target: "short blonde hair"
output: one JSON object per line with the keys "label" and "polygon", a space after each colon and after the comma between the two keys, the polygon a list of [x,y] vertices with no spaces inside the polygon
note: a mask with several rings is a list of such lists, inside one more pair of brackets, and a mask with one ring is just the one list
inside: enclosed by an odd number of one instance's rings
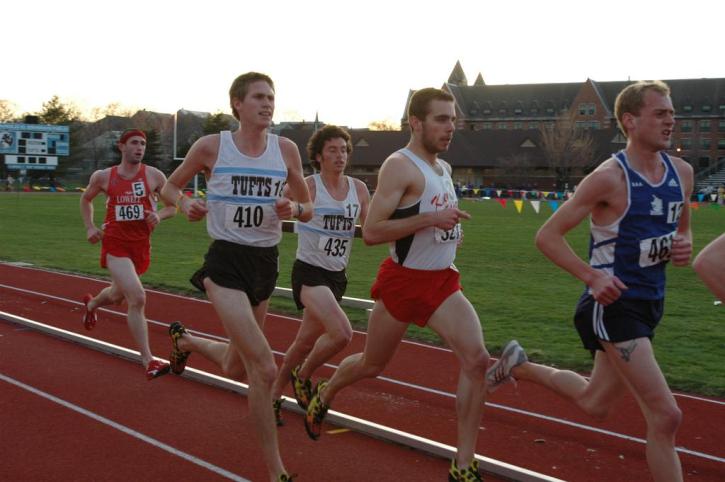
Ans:
{"label": "short blonde hair", "polygon": [[661,81],[656,80],[654,81],[639,81],[629,85],[622,90],[617,96],[615,102],[615,115],[619,127],[625,136],[627,136],[627,132],[622,122],[623,114],[628,113],[637,116],[644,104],[644,98],[648,90],[654,91],[664,96],[670,96],[670,89],[668,85]]}

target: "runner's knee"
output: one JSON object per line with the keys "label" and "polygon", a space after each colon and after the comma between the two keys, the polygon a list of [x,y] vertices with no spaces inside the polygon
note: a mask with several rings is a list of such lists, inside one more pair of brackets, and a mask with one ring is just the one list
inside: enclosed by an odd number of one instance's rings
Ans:
{"label": "runner's knee", "polygon": [[338,350],[345,348],[350,342],[352,338],[352,330],[348,327],[343,327],[345,328],[335,329],[329,334],[332,342]]}
{"label": "runner's knee", "polygon": [[483,376],[488,368],[490,356],[483,346],[482,346],[477,349],[461,355],[461,362],[462,370],[476,376],[480,375]]}
{"label": "runner's knee", "polygon": [[674,404],[672,404],[658,410],[652,414],[652,429],[658,434],[665,437],[674,437],[682,421],[682,413],[678,406]]}
{"label": "runner's knee", "polygon": [[144,290],[139,290],[137,291],[135,290],[131,292],[126,294],[126,299],[129,309],[136,308],[142,308],[145,306],[146,296]]}

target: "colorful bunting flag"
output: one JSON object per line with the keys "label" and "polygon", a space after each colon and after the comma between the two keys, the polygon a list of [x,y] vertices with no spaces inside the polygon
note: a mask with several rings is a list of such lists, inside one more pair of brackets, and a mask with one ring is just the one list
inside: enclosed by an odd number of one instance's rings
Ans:
{"label": "colorful bunting flag", "polygon": [[690,205],[691,209],[695,209],[695,210],[699,209],[699,202],[691,202]]}
{"label": "colorful bunting flag", "polygon": [[540,201],[538,200],[531,200],[530,202],[533,208],[537,214],[539,213],[540,209]]}
{"label": "colorful bunting flag", "polygon": [[559,202],[554,200],[550,200],[548,201],[551,208],[554,212],[558,209],[559,205]]}
{"label": "colorful bunting flag", "polygon": [[505,208],[507,200],[499,197],[497,200],[501,206]]}
{"label": "colorful bunting flag", "polygon": [[521,214],[523,206],[523,200],[517,199],[513,200],[515,207],[519,214]]}

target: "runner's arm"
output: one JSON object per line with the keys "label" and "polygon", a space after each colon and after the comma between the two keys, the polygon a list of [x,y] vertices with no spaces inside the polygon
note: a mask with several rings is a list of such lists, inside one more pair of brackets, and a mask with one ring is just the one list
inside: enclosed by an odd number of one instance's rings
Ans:
{"label": "runner's arm", "polygon": [[202,172],[208,175],[218,154],[219,134],[212,134],[198,139],[192,146],[183,161],[169,177],[160,192],[161,198],[165,205],[171,204],[176,205],[187,217],[191,221],[197,221],[203,218],[208,211],[203,200],[189,198],[183,195],[183,188],[197,173]]}
{"label": "runner's arm", "polygon": [[565,239],[565,235],[589,215],[598,205],[606,200],[608,194],[616,190],[618,180],[616,171],[609,169],[599,169],[587,176],[579,185],[573,197],[566,201],[544,224],[537,233],[535,240],[537,248],[555,264],[583,282],[592,289],[592,294],[597,301],[604,305],[609,304],[619,298],[621,291],[627,287],[617,278],[608,274],[604,271],[595,269],[577,255]]}
{"label": "runner's arm", "polygon": [[401,200],[408,190],[413,187],[414,179],[419,173],[413,165],[404,158],[393,155],[386,160],[381,167],[378,177],[378,185],[372,198],[363,228],[363,239],[366,244],[373,245],[397,240],[428,227],[435,226],[446,230],[451,229],[458,223],[461,218],[470,219],[469,214],[456,208],[450,208],[439,211],[422,213],[400,219],[389,219],[400,205]]}
{"label": "runner's arm", "polygon": [[307,184],[302,174],[302,168],[301,159],[297,145],[287,138],[279,137],[280,147],[287,169],[287,181],[286,186],[289,190],[289,194],[294,201],[288,197],[277,200],[275,207],[278,216],[282,219],[286,219],[294,217],[303,222],[309,221],[313,215],[313,205],[310,199],[310,195]]}
{"label": "runner's arm", "polygon": [[674,165],[676,166],[682,185],[684,202],[680,217],[678,224],[677,232],[673,241],[671,257],[674,266],[681,267],[689,265],[692,254],[692,234],[690,224],[690,198],[692,194],[694,182],[692,165],[678,158],[673,158]]}
{"label": "runner's arm", "polygon": [[102,238],[103,232],[97,228],[94,222],[94,214],[93,199],[103,190],[108,177],[105,171],[99,170],[92,174],[87,187],[81,196],[80,201],[80,212],[82,220],[86,229],[86,236],[88,241],[93,245]]}

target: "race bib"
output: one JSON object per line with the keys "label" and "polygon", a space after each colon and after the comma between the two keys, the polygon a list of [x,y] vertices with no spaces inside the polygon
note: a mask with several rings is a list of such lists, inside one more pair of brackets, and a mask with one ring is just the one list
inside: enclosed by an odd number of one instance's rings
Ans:
{"label": "race bib", "polygon": [[144,219],[144,210],[143,205],[137,204],[131,205],[115,205],[115,217],[116,221],[122,222],[129,221],[138,221]]}
{"label": "race bib", "polygon": [[435,228],[434,233],[435,241],[438,243],[443,243],[458,242],[461,237],[461,227],[460,223],[455,225],[452,229],[448,230],[444,230],[439,228]]}
{"label": "race bib", "polygon": [[321,236],[317,247],[328,256],[333,257],[344,257],[348,252],[350,239],[324,236]]}
{"label": "race bib", "polygon": [[671,248],[675,232],[673,232],[663,236],[645,239],[640,241],[640,250],[639,267],[649,267],[669,260],[671,256]]}
{"label": "race bib", "polygon": [[245,229],[266,228],[271,226],[278,219],[272,205],[249,204],[235,205],[228,204],[225,208],[225,228],[232,230]]}

